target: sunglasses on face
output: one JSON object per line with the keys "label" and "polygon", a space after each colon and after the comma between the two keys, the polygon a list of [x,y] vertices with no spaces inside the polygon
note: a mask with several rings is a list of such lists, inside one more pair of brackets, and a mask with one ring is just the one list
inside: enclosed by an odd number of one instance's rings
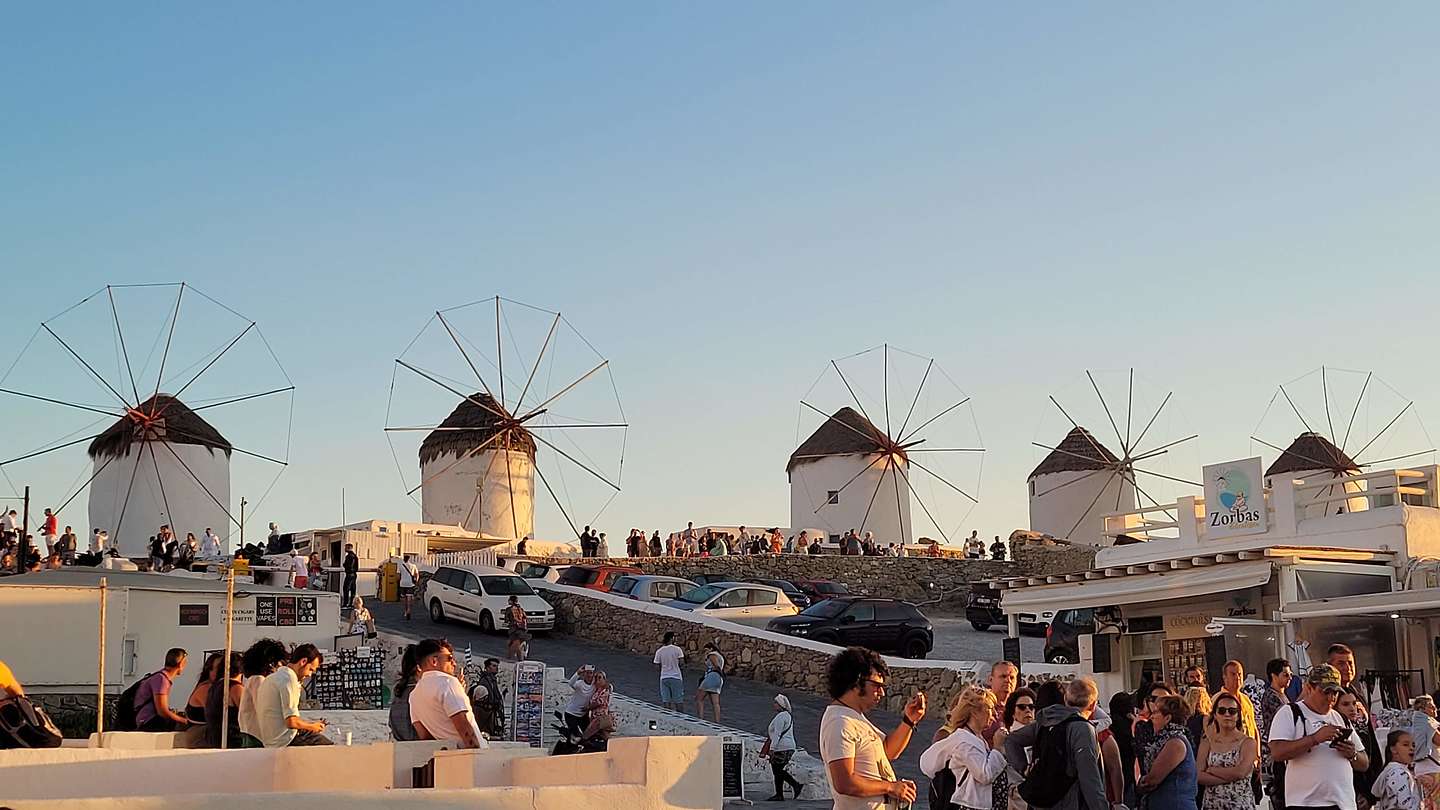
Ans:
{"label": "sunglasses on face", "polygon": [[1234,707],[1219,707],[1214,710],[1215,714],[1219,715],[1230,716],[1238,715],[1240,713],[1238,708]]}
{"label": "sunglasses on face", "polygon": [[1016,703],[1014,708],[1018,711],[1020,710],[1031,711],[1035,709],[1035,703]]}

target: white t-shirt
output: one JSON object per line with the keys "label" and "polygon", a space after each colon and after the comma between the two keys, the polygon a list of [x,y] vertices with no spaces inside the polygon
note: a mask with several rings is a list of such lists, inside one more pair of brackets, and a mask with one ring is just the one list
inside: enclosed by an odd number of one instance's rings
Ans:
{"label": "white t-shirt", "polygon": [[408,697],[411,723],[421,723],[436,740],[457,744],[461,744],[461,739],[452,719],[455,714],[463,712],[482,748],[488,748],[488,744],[481,737],[469,701],[459,680],[454,676],[438,670],[423,672]]}
{"label": "white t-shirt", "polygon": [[653,663],[660,665],[660,679],[683,679],[681,664],[684,658],[684,652],[678,645],[668,644],[658,649],[655,654]]}
{"label": "white t-shirt", "polygon": [[570,679],[569,683],[573,690],[572,694],[564,709],[565,713],[575,716],[584,716],[595,689],[594,683],[586,683],[578,672]]}
{"label": "white t-shirt", "polygon": [[266,677],[256,691],[255,708],[258,725],[256,736],[266,748],[285,747],[294,739],[298,732],[285,724],[288,717],[299,717],[300,682],[294,670],[288,666],[282,666],[277,671]]}
{"label": "white t-shirt", "polygon": [[398,563],[399,587],[406,588],[414,588],[416,576],[414,564],[406,561],[401,561]]}
{"label": "white t-shirt", "polygon": [[796,750],[796,743],[793,735],[794,723],[792,714],[788,711],[776,712],[768,727],[767,732],[772,751],[791,751]]}
{"label": "white t-shirt", "polygon": [[[1335,805],[1344,810],[1356,810],[1352,765],[1338,752],[1327,744],[1322,744],[1286,763],[1285,799],[1288,806],[1314,806]],[[1282,706],[1276,713],[1271,725],[1269,740],[1296,740],[1318,731],[1324,723],[1345,727],[1345,722],[1336,710],[1320,715],[1302,703],[1296,703],[1302,715],[1302,724],[1295,723],[1294,713],[1289,706]],[[1354,730],[1348,729],[1336,739],[1346,739],[1363,752],[1363,744]]]}
{"label": "white t-shirt", "polygon": [[885,796],[857,797],[840,794],[830,781],[828,763],[849,758],[854,758],[854,773],[874,779],[892,781],[896,778],[893,768],[884,751],[884,734],[863,715],[841,704],[830,704],[823,715],[819,734],[821,759],[827,765],[826,778],[829,783],[835,810],[881,810],[885,805]]}

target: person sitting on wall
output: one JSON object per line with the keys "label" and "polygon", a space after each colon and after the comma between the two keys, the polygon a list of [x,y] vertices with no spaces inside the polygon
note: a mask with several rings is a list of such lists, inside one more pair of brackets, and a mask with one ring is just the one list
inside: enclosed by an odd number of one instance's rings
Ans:
{"label": "person sitting on wall", "polygon": [[174,680],[184,672],[188,659],[188,652],[182,648],[173,648],[167,651],[163,668],[147,677],[135,694],[136,720],[137,730],[148,732],[171,732],[185,729],[191,724],[185,716],[174,711],[169,705],[169,696]]}

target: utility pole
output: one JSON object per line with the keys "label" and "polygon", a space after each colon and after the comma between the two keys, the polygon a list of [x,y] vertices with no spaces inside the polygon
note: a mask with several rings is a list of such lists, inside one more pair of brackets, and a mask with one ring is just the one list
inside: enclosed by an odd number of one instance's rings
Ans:
{"label": "utility pole", "polygon": [[244,545],[245,511],[247,500],[242,496],[240,503],[240,514],[239,527],[240,535],[239,542],[235,550],[237,553]]}
{"label": "utility pole", "polygon": [[16,563],[16,574],[27,572],[26,561],[28,554],[28,523],[30,503],[30,488],[27,484],[24,490],[22,525],[20,533]]}

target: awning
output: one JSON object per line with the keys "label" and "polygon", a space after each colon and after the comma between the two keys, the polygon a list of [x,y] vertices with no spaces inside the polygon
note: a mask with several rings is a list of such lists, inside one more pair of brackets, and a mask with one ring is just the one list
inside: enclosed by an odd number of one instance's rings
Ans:
{"label": "awning", "polygon": [[1385,615],[1396,614],[1404,616],[1429,615],[1440,615],[1440,588],[1422,589],[1300,601],[1295,602],[1281,609],[1282,618],[1287,620],[1345,615]]}
{"label": "awning", "polygon": [[1190,598],[1264,585],[1271,579],[1273,564],[1269,561],[1247,561],[1220,565],[1156,572],[1062,584],[1031,587],[1004,591],[1002,597],[1002,610],[1006,613],[1031,612],[1077,608],[1089,608]]}

